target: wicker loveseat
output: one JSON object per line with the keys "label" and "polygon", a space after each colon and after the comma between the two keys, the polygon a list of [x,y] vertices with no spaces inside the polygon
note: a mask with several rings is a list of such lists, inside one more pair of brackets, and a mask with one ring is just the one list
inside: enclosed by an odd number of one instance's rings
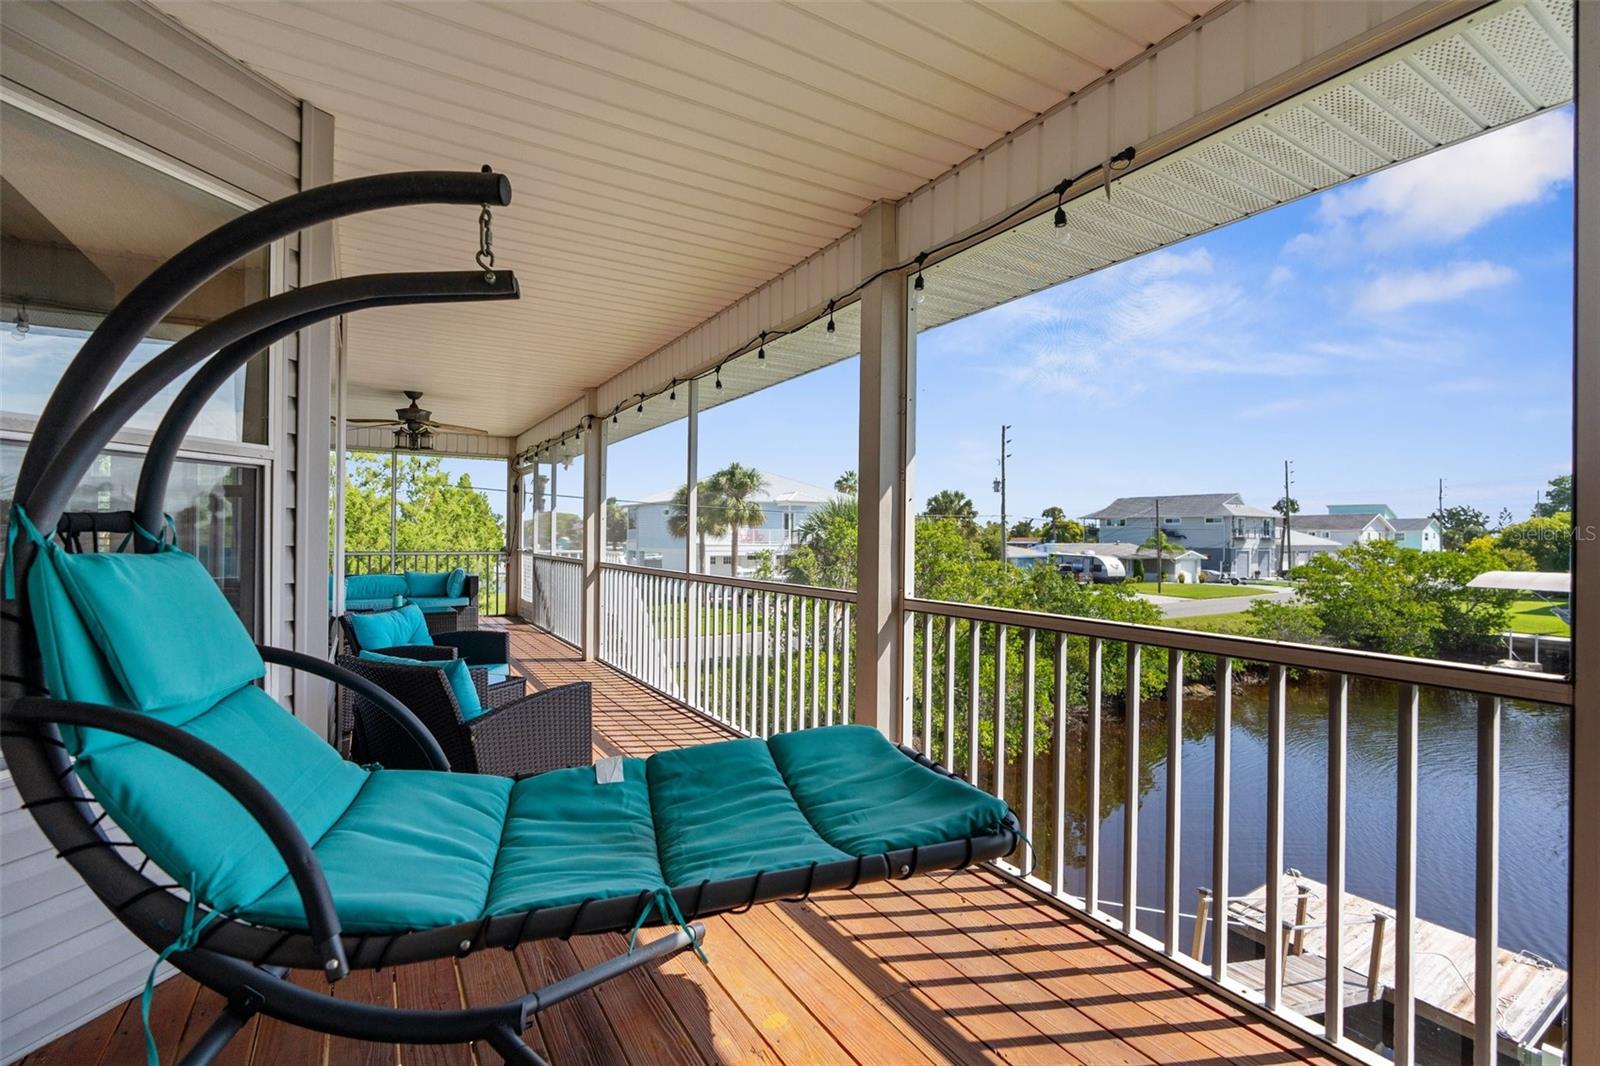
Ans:
{"label": "wicker loveseat", "polygon": [[432,572],[379,573],[352,575],[345,577],[345,607],[347,611],[360,612],[385,610],[414,603],[423,613],[431,632],[478,629],[479,577],[458,568],[452,571]]}

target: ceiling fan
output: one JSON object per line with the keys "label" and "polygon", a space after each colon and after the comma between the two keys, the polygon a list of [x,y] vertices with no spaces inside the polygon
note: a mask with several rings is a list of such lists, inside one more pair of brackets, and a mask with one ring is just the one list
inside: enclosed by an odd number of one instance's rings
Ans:
{"label": "ceiling fan", "polygon": [[438,432],[483,435],[488,432],[482,429],[434,421],[430,410],[421,408],[418,402],[424,394],[418,390],[404,390],[404,394],[410,401],[407,406],[395,409],[395,419],[350,418],[348,424],[374,427],[394,426],[395,445],[398,450],[431,450],[434,446],[434,433]]}

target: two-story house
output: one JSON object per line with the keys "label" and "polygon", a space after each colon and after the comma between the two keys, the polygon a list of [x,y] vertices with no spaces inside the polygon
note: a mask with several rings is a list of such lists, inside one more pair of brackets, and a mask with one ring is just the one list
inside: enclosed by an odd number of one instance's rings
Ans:
{"label": "two-story house", "polygon": [[[797,538],[799,527],[806,517],[824,504],[840,497],[840,493],[762,470],[763,486],[748,501],[759,506],[764,520],[758,525],[738,529],[738,573],[753,577],[759,565],[762,552],[771,552],[774,565],[780,569]],[[622,504],[628,520],[628,531],[622,561],[640,566],[660,566],[668,560],[674,569],[683,565],[685,539],[672,531],[677,489],[661,491],[638,501]],[[701,572],[731,575],[732,536],[726,531],[705,536]],[[699,555],[702,546],[699,535],[691,536],[689,549]]]}
{"label": "two-story house", "polygon": [[1391,538],[1401,546],[1421,551],[1442,551],[1442,528],[1437,519],[1431,517],[1417,518],[1400,518],[1385,504],[1334,504],[1327,507],[1329,515],[1380,515],[1388,521],[1394,532]]}
{"label": "two-story house", "polygon": [[1246,504],[1239,493],[1120,497],[1105,507],[1080,517],[1098,527],[1102,541],[1122,541],[1141,545],[1152,539],[1158,527],[1170,540],[1205,557],[1205,568],[1221,571],[1226,576],[1244,578],[1271,577],[1277,570],[1279,516],[1275,512]]}
{"label": "two-story house", "polygon": [[1325,539],[1341,546],[1346,546],[1380,540],[1396,540],[1396,528],[1389,518],[1378,512],[1361,513],[1299,514],[1292,516],[1292,531]]}

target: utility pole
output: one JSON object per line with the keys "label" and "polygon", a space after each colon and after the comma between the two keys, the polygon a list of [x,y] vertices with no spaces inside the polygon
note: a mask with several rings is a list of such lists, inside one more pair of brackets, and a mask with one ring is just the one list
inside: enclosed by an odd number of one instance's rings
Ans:
{"label": "utility pole", "polygon": [[1292,558],[1291,551],[1291,514],[1293,510],[1293,503],[1291,495],[1291,471],[1292,461],[1286,459],[1284,465],[1284,487],[1283,508],[1284,530],[1282,556],[1280,562],[1280,576],[1287,576]]}
{"label": "utility pole", "polygon": [[1011,425],[1002,425],[1000,441],[1000,477],[994,482],[994,490],[1000,494],[1000,562],[1007,562],[1008,531],[1007,524],[1007,472],[1006,463],[1008,456],[1007,448],[1011,442],[1008,435]]}
{"label": "utility pole", "polygon": [[1438,484],[1437,513],[1442,514],[1443,512],[1444,488],[1445,480],[1441,477]]}
{"label": "utility pole", "polygon": [[1157,495],[1155,502],[1154,524],[1155,528],[1154,537],[1156,544],[1157,558],[1157,593],[1161,594],[1163,587],[1163,530],[1160,513],[1160,499]]}

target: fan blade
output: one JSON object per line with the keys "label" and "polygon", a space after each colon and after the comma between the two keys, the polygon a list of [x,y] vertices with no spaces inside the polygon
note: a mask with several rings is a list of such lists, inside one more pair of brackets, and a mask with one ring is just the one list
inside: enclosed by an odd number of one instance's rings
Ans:
{"label": "fan blade", "polygon": [[347,424],[357,424],[378,426],[389,425],[393,425],[398,426],[403,424],[392,418],[386,419],[364,418],[346,418]]}
{"label": "fan blade", "polygon": [[488,431],[479,428],[429,421],[428,425],[432,430],[463,434],[480,435],[488,435]]}

